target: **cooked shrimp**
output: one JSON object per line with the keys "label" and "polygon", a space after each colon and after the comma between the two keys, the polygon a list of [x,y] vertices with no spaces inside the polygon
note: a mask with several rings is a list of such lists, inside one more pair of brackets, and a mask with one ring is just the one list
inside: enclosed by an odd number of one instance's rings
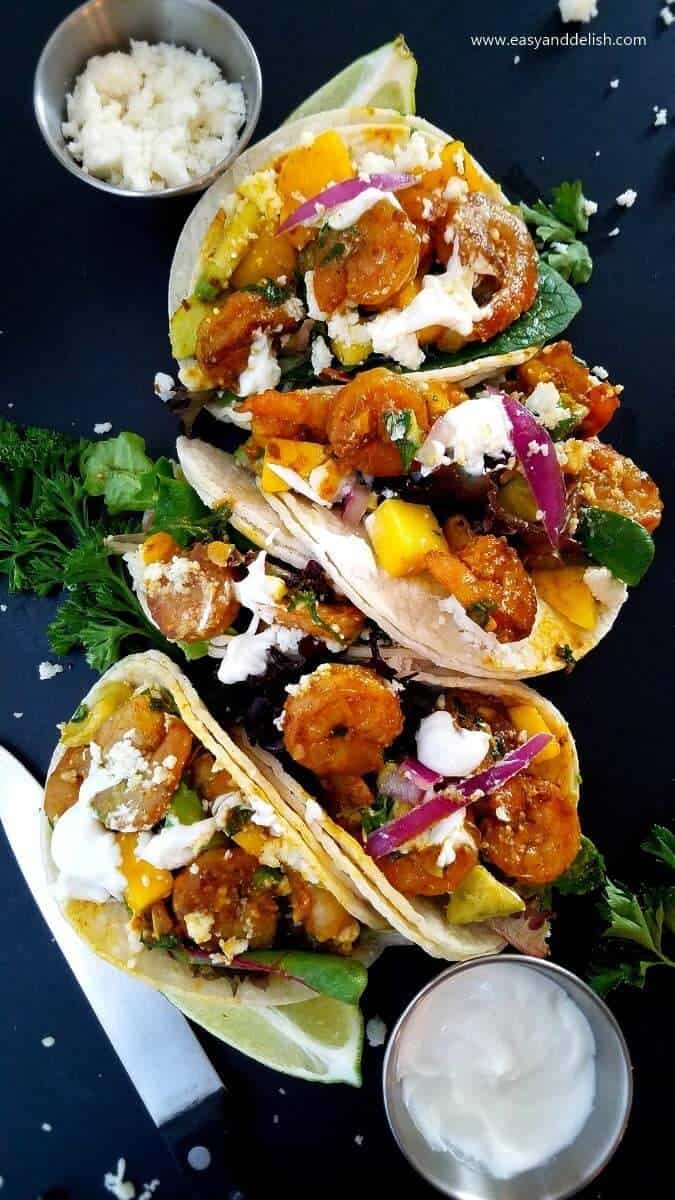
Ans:
{"label": "cooked shrimp", "polygon": [[374,800],[373,793],[364,779],[358,776],[346,775],[331,775],[321,781],[326,804],[337,823],[360,838],[362,831],[362,812],[371,807]]}
{"label": "cooked shrimp", "polygon": [[165,563],[153,563],[145,569],[144,581],[147,604],[153,619],[163,634],[171,641],[195,642],[209,639],[225,632],[236,619],[240,606],[236,597],[230,568],[226,563],[221,565],[210,557],[210,546],[205,543],[197,543],[188,550],[179,550]]}
{"label": "cooked shrimp", "polygon": [[556,784],[543,778],[520,774],[479,804],[479,823],[482,853],[507,876],[525,883],[537,885],[548,883],[558,878],[574,860],[580,845],[580,828],[576,808]]}
{"label": "cooked shrimp", "polygon": [[346,301],[369,308],[378,308],[388,303],[397,292],[415,277],[419,262],[421,241],[417,231],[403,210],[383,199],[359,219],[349,237],[342,236],[336,244],[344,247],[341,253],[336,253],[336,246],[317,261],[314,271],[314,293],[320,309],[329,314]]}
{"label": "cooked shrimp", "polygon": [[219,950],[219,943],[233,938],[246,940],[251,948],[269,948],[274,942],[279,917],[278,904],[270,888],[258,888],[253,878],[258,866],[257,860],[239,847],[229,848],[216,848],[202,852],[190,867],[183,868],[175,877],[172,902],[181,935],[189,938],[189,915],[195,913],[213,918],[209,938],[199,943],[201,948],[214,952]]}
{"label": "cooked shrimp", "polygon": [[537,608],[537,598],[534,586],[517,553],[504,538],[489,534],[470,537],[467,543],[454,552],[432,551],[426,555],[425,565],[436,581],[464,607],[470,617],[489,631],[493,632],[500,642],[512,642],[528,636],[534,624]]}
{"label": "cooked shrimp", "polygon": [[439,846],[432,846],[422,850],[413,850],[398,857],[388,856],[378,860],[378,865],[392,886],[404,894],[411,896],[437,896],[452,893],[459,885],[464,877],[478,862],[478,850],[462,844],[457,849],[455,859],[445,867],[438,867]]}
{"label": "cooked shrimp", "polygon": [[198,329],[195,355],[199,364],[209,375],[214,385],[227,388],[233,387],[247,364],[251,344],[254,334],[259,331],[272,330],[275,334],[295,329],[301,322],[288,308],[287,303],[271,304],[259,293],[241,290],[231,293],[215,305],[212,312],[203,319]]}
{"label": "cooked shrimp", "polygon": [[663,507],[658,487],[647,473],[643,471],[629,458],[620,454],[611,447],[591,438],[587,443],[571,440],[564,443],[568,461],[563,468],[565,474],[574,478],[568,495],[574,509],[589,505],[612,511],[639,523],[650,532],[659,526]]}
{"label": "cooked shrimp", "polygon": [[140,752],[141,758],[135,765],[135,774],[128,782],[115,785],[95,794],[92,804],[99,817],[108,828],[128,832],[150,829],[164,817],[181,779],[192,749],[193,736],[183,721],[163,712],[153,710],[148,695],[136,695],[126,702],[103,724],[96,739],[105,759],[115,745],[124,740]]}
{"label": "cooked shrimp", "polygon": [[374,672],[362,667],[335,664],[321,667],[303,681],[298,691],[287,699],[284,707],[285,717],[283,729],[285,748],[294,760],[319,775],[361,775],[379,769],[383,764],[383,751],[402,732],[403,720],[399,700],[392,690]]}
{"label": "cooked shrimp", "polygon": [[44,810],[47,817],[52,823],[77,802],[80,787],[89,770],[90,756],[88,745],[67,748],[47,781],[45,789]]}
{"label": "cooked shrimp", "polygon": [[[437,257],[447,263],[457,239],[461,264],[473,267],[481,292],[486,284],[492,290],[485,316],[475,324],[468,340],[487,341],[510,325],[533,304],[537,294],[538,280],[537,254],[533,241],[522,218],[509,208],[479,193],[472,193],[466,200],[451,210],[449,223],[444,222],[438,228],[435,244]],[[446,238],[449,228],[455,233],[449,243]]]}
{"label": "cooked shrimp", "polygon": [[241,411],[252,413],[252,432],[254,439],[264,444],[271,438],[278,437],[296,440],[312,441],[324,444],[328,441],[326,427],[332,394],[318,389],[284,392],[270,390],[258,395],[247,397],[240,405]]}
{"label": "cooked shrimp", "polygon": [[275,623],[299,629],[318,640],[337,642],[345,646],[354,642],[365,627],[365,617],[357,608],[348,602],[338,603],[326,603],[318,601],[311,610],[302,604],[294,607],[279,607],[275,609]]}
{"label": "cooked shrimp", "polygon": [[193,785],[201,797],[210,803],[219,797],[235,790],[236,786],[229,772],[225,769],[214,770],[215,760],[212,754],[202,749],[193,760],[190,767]]}
{"label": "cooked shrimp", "polygon": [[379,477],[401,474],[403,469],[399,444],[391,440],[384,423],[385,413],[408,412],[412,414],[422,441],[429,427],[429,421],[426,398],[420,391],[400,377],[384,368],[377,368],[358,375],[339,392],[330,407],[327,425],[328,437],[335,456],[351,467]]}
{"label": "cooked shrimp", "polygon": [[583,436],[590,436],[599,433],[608,423],[619,405],[619,389],[607,381],[601,381],[591,375],[587,366],[573,355],[571,343],[562,340],[544,348],[530,360],[516,367],[515,376],[519,387],[529,395],[540,382],[552,382],[560,393],[566,394],[573,402],[584,406],[589,410],[578,429]]}
{"label": "cooked shrimp", "polygon": [[325,888],[308,883],[295,872],[289,872],[291,913],[294,924],[302,926],[309,937],[319,943],[332,942],[337,949],[348,952],[360,934],[359,925],[332,894]]}

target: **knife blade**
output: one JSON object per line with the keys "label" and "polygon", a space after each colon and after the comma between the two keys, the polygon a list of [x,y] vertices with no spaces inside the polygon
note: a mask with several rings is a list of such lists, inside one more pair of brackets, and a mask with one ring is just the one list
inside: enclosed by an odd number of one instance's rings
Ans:
{"label": "knife blade", "polygon": [[[232,1176],[231,1118],[228,1093],[185,1018],[160,993],[97,957],[77,935],[60,912],[45,875],[41,854],[42,788],[28,771],[6,748],[0,746],[0,821],[25,880],[51,932],[150,1115],[188,1181],[192,1195],[201,1200],[245,1200],[245,1195]],[[159,1045],[161,1054],[151,1052]]]}

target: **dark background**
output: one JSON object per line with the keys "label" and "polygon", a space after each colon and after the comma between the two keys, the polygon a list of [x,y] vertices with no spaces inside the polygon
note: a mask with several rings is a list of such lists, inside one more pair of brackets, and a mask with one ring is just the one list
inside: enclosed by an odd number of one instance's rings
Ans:
{"label": "dark background", "polygon": [[[573,330],[576,350],[626,385],[624,404],[611,429],[611,440],[657,477],[672,504],[674,126],[653,130],[653,105],[674,105],[675,32],[658,19],[662,0],[600,0],[601,17],[578,31],[647,35],[646,48],[472,49],[470,34],[560,32],[554,0],[368,3],[346,0],[334,6],[301,0],[292,5],[231,1],[229,8],[247,30],[259,54],[265,86],[259,135],[269,132],[298,102],[352,58],[404,31],[419,61],[418,111],[465,141],[495,177],[508,180],[516,166],[543,192],[564,178],[582,177],[586,194],[600,203],[589,240],[597,267]],[[146,436],[151,454],[171,452],[175,425],[151,393],[154,371],[171,369],[166,327],[166,285],[173,246],[193,201],[117,200],[74,179],[48,154],[34,122],[29,92],[40,46],[71,5],[65,0],[3,5],[4,277],[0,347],[4,355],[0,413],[89,435],[95,422],[112,421],[114,432],[130,427]],[[102,1176],[124,1154],[132,1180],[162,1179],[158,1200],[177,1200],[186,1194],[165,1149],[34,908],[3,840],[0,844],[0,1077],[0,1168],[6,1200],[32,1200],[59,1187],[72,1200],[103,1196]],[[558,677],[541,685],[563,708],[577,737],[584,777],[583,814],[586,829],[603,847],[614,876],[640,882],[639,842],[651,823],[672,812],[672,525],[667,519],[657,538],[657,564],[632,598],[615,631],[569,678]],[[283,1078],[206,1039],[223,1077],[234,1085],[249,1134],[239,1153],[250,1174],[253,1194],[298,1197],[404,1193],[413,1199],[433,1194],[402,1160],[386,1128],[379,1092],[382,1049],[365,1048],[363,1089],[325,1088]],[[636,1065],[636,1097],[630,1128],[616,1159],[586,1194],[593,1199],[663,1192],[672,1135],[672,1015],[666,973],[654,972],[646,994],[626,990],[612,998]],[[71,712],[92,679],[79,657],[55,680],[38,683],[37,665],[50,654],[44,634],[51,603],[1,594],[9,610],[0,616],[0,739],[41,775],[52,751],[56,722]],[[372,973],[365,1001],[366,1016],[378,1012],[390,1029],[403,1007],[439,966],[412,949],[388,952]],[[587,910],[572,903],[554,945],[560,962],[582,971],[590,939]],[[616,209],[613,198],[630,186],[639,192],[632,211]],[[57,1038],[53,1050],[40,1045],[46,1033]]]}

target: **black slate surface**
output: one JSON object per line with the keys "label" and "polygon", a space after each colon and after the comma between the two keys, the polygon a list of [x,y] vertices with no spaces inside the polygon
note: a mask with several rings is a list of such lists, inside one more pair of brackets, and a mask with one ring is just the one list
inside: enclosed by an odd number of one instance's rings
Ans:
{"label": "black slate surface", "polygon": [[[646,36],[647,45],[541,49],[472,47],[471,34],[540,35],[562,32],[553,0],[374,3],[255,5],[233,0],[229,8],[250,34],[261,59],[265,92],[259,134],[266,133],[309,92],[352,58],[403,30],[419,59],[418,109],[460,137],[497,178],[508,179],[516,167],[540,190],[577,175],[600,207],[589,240],[597,266],[573,330],[576,349],[626,384],[623,406],[611,429],[611,440],[656,476],[672,506],[674,128],[652,129],[654,104],[675,106],[673,63],[675,36],[659,19],[660,0],[600,0],[601,17],[581,32]],[[166,281],[173,245],[193,202],[120,201],[78,183],[51,158],[34,124],[30,92],[34,65],[43,42],[70,6],[61,0],[3,6],[4,219],[0,413],[89,435],[95,422],[111,420],[115,431],[131,427],[147,437],[151,453],[170,452],[175,426],[151,392],[155,370],[171,368],[166,335]],[[136,1183],[160,1177],[159,1200],[177,1200],[187,1195],[155,1131],[33,906],[4,841],[0,838],[0,979],[0,1168],[6,1200],[88,1200],[103,1195],[102,1177],[122,1154]],[[638,880],[637,845],[651,822],[672,813],[672,523],[668,516],[658,536],[657,562],[604,644],[572,674],[541,685],[565,710],[578,740],[584,777],[583,818],[617,876]],[[275,1075],[206,1038],[204,1042],[224,1077],[234,1086],[249,1132],[241,1151],[253,1196],[405,1195],[416,1199],[433,1194],[402,1160],[387,1131],[380,1098],[381,1050],[365,1049],[363,1089],[321,1088]],[[672,1107],[672,997],[665,975],[654,975],[646,995],[625,991],[611,1000],[628,1038],[637,1072],[634,1113],[624,1144],[606,1172],[585,1194],[596,1199],[666,1191]],[[53,681],[38,683],[37,663],[50,656],[44,633],[52,604],[1,592],[0,738],[40,775],[49,760],[57,721],[71,712],[92,676],[78,657]],[[416,990],[439,969],[416,950],[389,952],[372,973],[364,1010],[380,1014],[389,1027]],[[556,938],[558,958],[581,970],[590,932],[573,909]],[[613,198],[630,186],[639,192],[632,211],[615,209]],[[40,1044],[48,1033],[57,1039],[51,1050]]]}

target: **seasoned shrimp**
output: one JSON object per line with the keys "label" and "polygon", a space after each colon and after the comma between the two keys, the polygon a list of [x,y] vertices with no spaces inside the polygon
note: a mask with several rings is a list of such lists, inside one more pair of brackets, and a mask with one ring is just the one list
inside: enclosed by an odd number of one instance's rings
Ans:
{"label": "seasoned shrimp", "polygon": [[219,951],[219,942],[233,938],[246,940],[252,948],[269,948],[274,942],[279,916],[277,901],[270,888],[259,888],[254,878],[258,865],[257,860],[239,847],[219,848],[204,851],[192,864],[176,874],[172,898],[173,907],[181,936],[189,937],[190,915],[195,914],[213,918],[208,937],[199,943],[200,947],[212,952]]}
{"label": "seasoned shrimp", "polygon": [[326,603],[318,601],[310,608],[303,605],[296,605],[292,607],[279,607],[275,609],[275,623],[299,629],[318,640],[337,642],[345,646],[354,642],[365,627],[365,617],[357,608],[348,602],[338,603]]}
{"label": "seasoned shrimp", "polygon": [[[347,301],[368,308],[379,308],[388,303],[416,274],[419,264],[421,241],[415,227],[403,211],[383,199],[360,218],[348,237],[343,234],[328,251],[316,259],[313,284],[316,300],[321,310],[330,313]],[[343,248],[336,253],[337,244]]]}
{"label": "seasoned shrimp", "polygon": [[308,883],[295,872],[289,871],[291,913],[294,924],[302,926],[309,937],[319,943],[331,942],[335,944],[335,948],[347,953],[359,936],[359,925],[332,894],[325,888]]}
{"label": "seasoned shrimp", "polygon": [[323,792],[327,805],[337,823],[360,839],[362,830],[362,812],[371,807],[374,800],[373,793],[364,779],[358,776],[346,775],[332,775],[321,780]]}
{"label": "seasoned shrimp", "polygon": [[507,876],[522,882],[537,885],[551,882],[560,876],[574,860],[580,845],[580,828],[576,808],[556,784],[543,778],[520,774],[481,802],[478,809],[482,853]]}
{"label": "seasoned shrimp", "polygon": [[128,832],[150,829],[165,816],[182,776],[192,749],[193,736],[183,721],[163,712],[153,710],[148,695],[140,694],[124,703],[102,726],[96,738],[105,758],[110,756],[115,746],[124,743],[138,751],[131,778],[97,793],[93,800],[93,807],[104,824],[111,829]]}
{"label": "seasoned shrimp", "polygon": [[601,381],[591,375],[587,366],[573,355],[571,342],[562,340],[544,348],[536,356],[515,368],[515,377],[519,386],[526,394],[530,394],[540,382],[552,382],[561,394],[566,394],[574,403],[583,405],[588,411],[579,427],[579,432],[584,436],[590,436],[598,433],[607,425],[620,403],[619,390],[608,381]]}
{"label": "seasoned shrimp", "polygon": [[74,746],[66,750],[47,781],[45,789],[44,810],[47,817],[52,822],[61,816],[77,801],[81,784],[88,774],[90,762],[89,746]]}
{"label": "seasoned shrimp", "polygon": [[414,896],[434,896],[450,894],[458,887],[464,877],[478,862],[478,850],[467,845],[458,846],[454,861],[445,867],[438,867],[439,846],[433,846],[420,850],[413,850],[398,857],[388,856],[378,859],[378,865],[392,886],[405,895]]}
{"label": "seasoned shrimp", "polygon": [[536,617],[537,601],[535,588],[516,551],[509,546],[505,538],[489,534],[470,537],[468,541],[453,552],[431,551],[426,556],[425,565],[436,581],[464,607],[470,617],[496,636],[500,642],[513,642],[530,635]]}
{"label": "seasoned shrimp", "polygon": [[392,690],[374,672],[362,667],[336,664],[321,667],[303,681],[298,690],[287,699],[284,707],[285,717],[283,731],[286,750],[294,760],[319,775],[361,775],[379,769],[383,764],[383,751],[402,732],[403,720],[399,700]]}
{"label": "seasoned shrimp", "polygon": [[213,311],[204,318],[199,326],[195,354],[198,363],[209,375],[214,385],[221,387],[233,387],[247,364],[251,344],[254,334],[259,331],[271,330],[275,333],[287,332],[297,327],[301,322],[287,303],[271,304],[259,293],[241,290],[232,293],[214,305]]}
{"label": "seasoned shrimp", "polygon": [[235,790],[236,786],[227,769],[214,770],[215,760],[212,754],[202,749],[193,760],[190,767],[193,785],[201,797],[210,804],[219,797]]}
{"label": "seasoned shrimp", "polygon": [[595,439],[584,442],[570,440],[564,443],[567,459],[563,469],[568,476],[572,476],[569,498],[574,509],[589,505],[612,511],[639,523],[651,532],[659,526],[663,507],[658,487],[647,473],[643,471],[629,458],[620,454],[611,447]]}
{"label": "seasoned shrimp", "polygon": [[359,374],[337,394],[330,408],[327,425],[328,438],[335,456],[349,466],[368,474],[383,477],[402,474],[400,444],[391,440],[384,423],[385,413],[410,413],[417,425],[421,441],[430,427],[426,398],[420,391],[400,377],[382,367]]}
{"label": "seasoned shrimp", "polygon": [[[482,293],[484,286],[490,286],[491,294],[485,316],[475,324],[468,340],[487,341],[510,325],[533,304],[537,294],[538,282],[537,255],[533,241],[522,218],[506,206],[490,199],[484,194],[473,193],[463,202],[450,211],[449,224],[443,223],[437,227],[435,242],[436,253],[441,261],[447,262],[457,239],[461,264],[473,267]],[[449,228],[455,233],[450,242],[446,241]]]}
{"label": "seasoned shrimp", "polygon": [[284,392],[269,390],[261,394],[248,397],[240,404],[240,411],[252,413],[252,432],[254,439],[264,444],[271,438],[275,437],[316,442],[324,444],[328,441],[326,426],[333,394],[317,389]]}
{"label": "seasoned shrimp", "polygon": [[240,608],[229,566],[214,561],[210,544],[197,543],[188,550],[178,549],[167,562],[152,563],[145,568],[144,581],[147,603],[153,619],[163,634],[171,641],[195,642],[209,639],[225,632],[235,620]]}

